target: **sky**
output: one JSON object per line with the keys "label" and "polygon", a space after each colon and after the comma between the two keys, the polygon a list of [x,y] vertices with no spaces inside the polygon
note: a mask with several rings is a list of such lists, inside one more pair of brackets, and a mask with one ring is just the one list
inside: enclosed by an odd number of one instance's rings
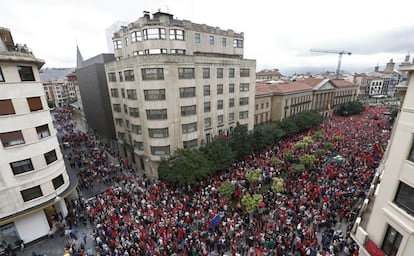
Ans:
{"label": "sky", "polygon": [[398,64],[402,62],[406,54],[414,51],[414,21],[410,1],[402,0],[385,1],[379,0],[262,0],[255,1],[227,0],[210,0],[206,1],[192,0],[119,0],[115,1],[101,0],[24,0],[12,1],[0,0],[1,7],[0,26],[10,28],[15,43],[27,44],[33,51],[36,57],[45,60],[45,67],[76,67],[76,45],[78,45],[84,60],[108,51],[105,30],[117,21],[134,22],[146,11],[154,13],[159,10],[173,14],[175,18],[189,20],[195,23],[205,24],[244,33],[244,58],[256,60],[257,70],[277,68],[283,75],[308,71],[316,72],[335,71],[338,63],[339,54],[310,52],[311,48],[348,51],[353,54],[343,56],[341,69],[349,73],[371,71],[378,64],[381,70],[391,58]]}

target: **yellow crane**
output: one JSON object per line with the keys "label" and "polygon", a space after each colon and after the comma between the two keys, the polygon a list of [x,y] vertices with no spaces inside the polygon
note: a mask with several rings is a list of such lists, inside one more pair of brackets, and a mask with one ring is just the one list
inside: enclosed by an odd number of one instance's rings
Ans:
{"label": "yellow crane", "polygon": [[339,55],[338,65],[336,71],[336,79],[340,79],[339,78],[341,63],[342,55],[347,54],[347,55],[351,55],[352,53],[347,51],[341,50],[335,50],[317,49],[310,49],[311,52],[329,53],[334,53]]}

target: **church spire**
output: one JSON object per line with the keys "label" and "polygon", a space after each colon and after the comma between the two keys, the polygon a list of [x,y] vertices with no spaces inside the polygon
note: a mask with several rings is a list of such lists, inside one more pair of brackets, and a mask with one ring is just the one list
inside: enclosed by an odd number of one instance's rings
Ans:
{"label": "church spire", "polygon": [[77,44],[77,61],[76,59],[77,63],[76,68],[81,68],[83,65],[83,59],[78,46]]}

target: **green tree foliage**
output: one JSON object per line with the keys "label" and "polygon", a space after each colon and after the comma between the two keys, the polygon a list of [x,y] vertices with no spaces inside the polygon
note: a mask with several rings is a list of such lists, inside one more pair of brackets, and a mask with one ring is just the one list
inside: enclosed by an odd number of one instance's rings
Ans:
{"label": "green tree foliage", "polygon": [[343,104],[340,106],[337,112],[340,115],[347,116],[351,115],[358,114],[364,111],[365,108],[364,108],[363,104],[359,101],[353,101],[355,102],[351,102]]}
{"label": "green tree foliage", "polygon": [[215,136],[211,142],[204,147],[200,149],[204,156],[211,164],[211,170],[216,171],[221,170],[232,163],[235,157],[235,153],[230,146],[227,140],[224,139],[220,136]]}
{"label": "green tree foliage", "polygon": [[230,144],[233,151],[236,152],[236,156],[240,157],[251,153],[253,149],[252,137],[253,136],[248,133],[247,125],[240,125],[238,122],[235,128],[234,128],[230,138],[229,138],[231,143]]}
{"label": "green tree foliage", "polygon": [[254,169],[256,170],[251,170],[246,174],[246,178],[250,183],[254,183],[255,182],[259,179],[261,172],[261,170],[259,169]]}
{"label": "green tree foliage", "polygon": [[47,103],[49,108],[54,108],[55,106],[55,102],[50,100],[48,100]]}
{"label": "green tree foliage", "polygon": [[331,138],[335,141],[340,141],[341,139],[341,137],[339,136],[334,136]]}
{"label": "green tree foliage", "polygon": [[331,142],[325,142],[324,145],[325,148],[329,150],[333,150],[334,146]]}
{"label": "green tree foliage", "polygon": [[229,182],[226,182],[221,185],[218,190],[220,194],[224,196],[229,199],[230,199],[235,189],[233,184]]}
{"label": "green tree foliage", "polygon": [[323,131],[316,131],[315,134],[315,138],[319,140],[324,138],[325,136],[325,132]]}
{"label": "green tree foliage", "polygon": [[164,180],[172,182],[180,185],[184,185],[193,184],[207,177],[211,172],[210,164],[208,160],[197,150],[187,149],[177,149],[177,151],[170,157],[161,161],[158,169],[160,178]]}
{"label": "green tree foliage", "polygon": [[312,145],[314,142],[311,136],[304,136],[303,140],[303,144],[304,143],[308,146]]}
{"label": "green tree foliage", "polygon": [[277,166],[282,163],[282,160],[278,159],[280,158],[274,157],[271,159],[274,166]]}
{"label": "green tree foliage", "polygon": [[317,156],[321,156],[325,154],[325,150],[323,149],[317,149],[316,148],[315,153]]}
{"label": "green tree foliage", "polygon": [[299,158],[301,159],[299,159],[301,164],[302,164],[307,168],[311,167],[313,164],[315,160],[315,156],[313,155],[308,154],[304,154],[304,155]]}
{"label": "green tree foliage", "polygon": [[293,160],[293,152],[294,151],[290,150],[284,153],[284,160],[288,162],[292,162]]}
{"label": "green tree foliage", "polygon": [[294,145],[295,149],[300,150],[304,149],[304,147],[305,149],[307,145],[305,143],[301,142],[298,142]]}
{"label": "green tree foliage", "polygon": [[280,121],[279,122],[279,126],[284,132],[286,136],[290,136],[299,133],[300,131],[294,119],[289,117],[290,118],[286,118]]}
{"label": "green tree foliage", "polygon": [[251,214],[258,208],[259,204],[259,203],[263,201],[263,196],[260,194],[255,194],[251,195],[247,194],[242,197],[242,203],[248,213]]}
{"label": "green tree foliage", "polygon": [[305,166],[302,164],[292,164],[292,167],[294,171],[298,173],[302,173],[305,169]]}
{"label": "green tree foliage", "polygon": [[284,181],[283,178],[277,177],[273,177],[272,180],[272,187],[273,191],[277,192],[278,193],[282,192],[283,190],[283,185]]}

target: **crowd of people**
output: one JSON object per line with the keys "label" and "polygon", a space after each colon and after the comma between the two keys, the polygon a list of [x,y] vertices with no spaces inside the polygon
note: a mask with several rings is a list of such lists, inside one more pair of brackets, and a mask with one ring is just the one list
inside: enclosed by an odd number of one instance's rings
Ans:
{"label": "crowd of people", "polygon": [[[221,255],[225,253],[231,255],[358,255],[357,245],[350,239],[350,231],[380,160],[391,133],[391,123],[382,115],[384,108],[368,108],[362,114],[349,117],[329,116],[317,129],[275,142],[275,144],[236,161],[224,171],[194,185],[185,187],[176,187],[169,183],[137,175],[117,155],[120,165],[112,165],[108,159],[107,146],[96,142],[91,134],[75,131],[67,124],[69,131],[61,139],[72,147],[68,159],[74,169],[78,168],[80,180],[79,190],[88,190],[97,180],[108,185],[105,191],[88,200],[81,200],[75,211],[84,212],[94,227],[93,237],[96,244],[96,254],[102,255]],[[316,157],[316,163],[302,172],[293,171],[292,165],[304,154],[315,154],[316,150],[324,148],[325,154]],[[263,194],[263,204],[251,214],[247,213],[240,200],[244,194]],[[221,185],[228,182],[232,183],[235,189],[230,199],[218,193]],[[277,193],[270,186],[273,177],[283,177],[283,190]],[[304,136],[312,136],[314,141],[310,147],[295,148],[295,143],[301,141]],[[248,182],[245,174],[254,169],[260,169],[260,178],[255,182]],[[289,162],[285,158],[285,153],[291,150],[293,154]],[[315,131],[323,131],[325,135],[321,138],[316,138]],[[327,142],[332,143],[333,148],[329,150],[325,148]],[[282,159],[281,164],[275,164],[274,158]],[[340,162],[332,157],[338,155],[342,158]],[[220,219],[212,226],[212,219]],[[71,118],[59,118],[66,121]],[[59,117],[66,116],[59,112]]]}

